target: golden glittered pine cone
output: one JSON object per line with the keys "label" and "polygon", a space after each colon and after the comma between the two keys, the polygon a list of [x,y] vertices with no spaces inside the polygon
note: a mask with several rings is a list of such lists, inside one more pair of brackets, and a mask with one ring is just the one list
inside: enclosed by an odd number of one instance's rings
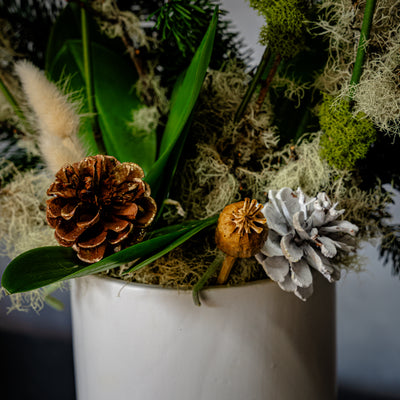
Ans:
{"label": "golden glittered pine cone", "polygon": [[114,157],[102,155],[88,157],[77,163],[65,166],[57,172],[56,178],[46,193],[53,197],[47,201],[47,220],[50,226],[55,228],[55,236],[60,245],[74,248],[82,261],[92,263],[99,261],[106,255],[128,246],[142,239],[146,228],[153,220],[157,210],[156,202],[150,196],[150,187],[142,180],[144,176],[143,170],[137,164],[128,162],[121,163]]}

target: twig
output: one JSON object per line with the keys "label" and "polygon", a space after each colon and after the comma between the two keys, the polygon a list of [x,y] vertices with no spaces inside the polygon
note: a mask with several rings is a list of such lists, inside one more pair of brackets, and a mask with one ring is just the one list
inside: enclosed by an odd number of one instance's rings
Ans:
{"label": "twig", "polygon": [[270,85],[279,65],[281,60],[281,55],[277,54],[268,72],[268,74],[266,78],[262,83],[262,85],[258,98],[256,102],[256,109],[257,113],[260,110],[263,103],[268,92]]}
{"label": "twig", "polygon": [[252,80],[251,81],[239,107],[235,115],[234,122],[237,123],[241,119],[254,92],[260,79],[267,67],[269,63],[271,57],[271,53],[268,46],[264,51],[261,61]]}

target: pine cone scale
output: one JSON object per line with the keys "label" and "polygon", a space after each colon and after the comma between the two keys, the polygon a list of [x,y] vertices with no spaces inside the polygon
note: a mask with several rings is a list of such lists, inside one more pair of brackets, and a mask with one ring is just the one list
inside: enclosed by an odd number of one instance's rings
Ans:
{"label": "pine cone scale", "polygon": [[47,203],[47,215],[51,217],[52,218],[56,218],[60,216],[63,208],[64,208],[67,202],[65,198],[59,197],[55,197],[57,198],[52,198],[48,200],[47,199],[46,205]]}
{"label": "pine cone scale", "polygon": [[113,245],[119,244],[121,242],[126,239],[131,232],[133,228],[133,226],[134,225],[130,224],[126,227],[126,229],[117,233],[113,234],[111,233],[109,236],[109,242]]}
{"label": "pine cone scale", "polygon": [[79,248],[88,249],[94,248],[99,246],[104,243],[107,237],[107,231],[103,230],[104,231],[100,231],[100,233],[95,236],[90,237],[87,241],[82,241],[85,240],[80,238],[78,242]]}
{"label": "pine cone scale", "polygon": [[80,203],[74,202],[69,202],[71,203],[67,203],[61,210],[61,215],[63,219],[68,220],[72,218],[75,214],[78,208],[79,204]]}
{"label": "pine cone scale", "polygon": [[104,257],[107,247],[107,243],[103,243],[103,244],[97,247],[93,248],[83,248],[75,249],[78,253],[78,257],[83,261],[89,263],[94,263],[99,261]]}
{"label": "pine cone scale", "polygon": [[100,219],[100,212],[98,211],[95,213],[89,213],[87,209],[86,212],[79,215],[78,220],[75,224],[80,228],[88,228],[96,224]]}
{"label": "pine cone scale", "polygon": [[139,226],[143,228],[149,226],[153,221],[156,214],[157,207],[156,203],[153,198],[149,197],[143,197],[135,202],[138,204],[139,210],[138,215],[135,220],[135,225]]}
{"label": "pine cone scale", "polygon": [[117,206],[113,206],[113,211],[115,215],[125,217],[131,220],[135,219],[136,216],[138,212],[138,208],[137,204],[133,203],[127,204],[128,205]]}
{"label": "pine cone scale", "polygon": [[64,243],[74,243],[80,235],[84,232],[86,228],[78,226],[71,221],[67,221],[59,220],[59,222],[56,228],[55,234],[56,234],[57,239],[62,239]]}
{"label": "pine cone scale", "polygon": [[110,230],[118,233],[122,231],[128,227],[128,225],[130,225],[129,221],[115,217],[112,217],[112,219],[104,221],[104,226],[106,230]]}

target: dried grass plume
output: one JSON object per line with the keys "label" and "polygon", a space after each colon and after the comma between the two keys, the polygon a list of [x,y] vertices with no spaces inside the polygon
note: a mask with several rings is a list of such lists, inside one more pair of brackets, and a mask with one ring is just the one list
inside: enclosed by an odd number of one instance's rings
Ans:
{"label": "dried grass plume", "polygon": [[16,64],[15,70],[21,81],[23,89],[26,95],[29,107],[33,110],[33,124],[37,129],[39,136],[39,146],[43,157],[49,169],[52,173],[56,173],[62,165],[79,161],[86,156],[86,152],[82,144],[77,135],[79,128],[80,120],[78,112],[78,104],[71,102],[71,95],[63,94],[54,83],[48,81],[43,72],[28,61],[21,61]]}

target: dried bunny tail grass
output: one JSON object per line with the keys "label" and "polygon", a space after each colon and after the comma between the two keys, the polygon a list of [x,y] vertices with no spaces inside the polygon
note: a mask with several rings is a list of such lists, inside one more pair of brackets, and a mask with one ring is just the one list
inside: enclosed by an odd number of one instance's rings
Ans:
{"label": "dried bunny tail grass", "polygon": [[20,79],[30,107],[34,112],[34,118],[35,124],[39,133],[39,146],[44,159],[50,171],[55,174],[60,168],[64,164],[78,161],[86,156],[86,152],[81,142],[77,136],[80,122],[80,118],[78,114],[79,105],[70,101],[72,96],[63,94],[56,85],[48,81],[42,72],[32,64],[26,61],[17,62],[15,69]]}
{"label": "dried bunny tail grass", "polygon": [[11,182],[0,188],[0,239],[2,246],[0,249],[0,254],[8,257],[12,259],[23,252],[37,247],[56,244],[53,230],[46,224],[46,192],[52,180],[43,172],[29,171],[22,173],[18,172],[10,163],[3,163],[0,167],[0,176],[8,176],[11,170],[13,173],[13,178]]}

